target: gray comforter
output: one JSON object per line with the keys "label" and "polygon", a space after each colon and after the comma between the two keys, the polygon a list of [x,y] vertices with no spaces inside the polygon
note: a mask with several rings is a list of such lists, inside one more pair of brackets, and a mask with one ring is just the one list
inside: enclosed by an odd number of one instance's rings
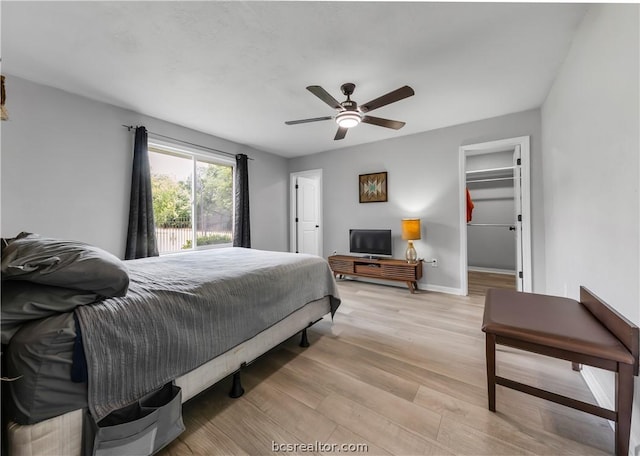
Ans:
{"label": "gray comforter", "polygon": [[89,407],[96,420],[195,368],[273,325],[309,302],[330,296],[332,316],[340,302],[332,273],[326,261],[315,256],[237,248],[225,248],[127,261],[130,279],[129,291],[125,297],[108,299],[100,303],[76,308],[81,328],[89,375],[88,390]]}

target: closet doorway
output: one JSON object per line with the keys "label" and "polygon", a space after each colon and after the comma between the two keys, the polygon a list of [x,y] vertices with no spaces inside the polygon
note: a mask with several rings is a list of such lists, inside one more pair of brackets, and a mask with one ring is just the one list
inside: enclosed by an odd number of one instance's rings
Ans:
{"label": "closet doorway", "polygon": [[464,146],[460,147],[460,166],[461,236],[460,240],[461,294],[483,294],[486,289],[492,287],[516,289],[520,291],[532,291],[529,172],[529,136],[521,137]]}

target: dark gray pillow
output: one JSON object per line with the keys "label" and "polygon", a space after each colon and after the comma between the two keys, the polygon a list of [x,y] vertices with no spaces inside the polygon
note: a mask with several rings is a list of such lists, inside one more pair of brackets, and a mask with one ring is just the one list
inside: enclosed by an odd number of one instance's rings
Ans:
{"label": "dark gray pillow", "polygon": [[126,295],[129,283],[128,272],[122,261],[113,255],[99,248],[82,242],[61,240],[41,237],[30,233],[25,237],[13,239],[3,250],[1,264],[2,280],[22,280],[65,288],[88,291],[107,297]]}
{"label": "dark gray pillow", "polygon": [[3,344],[7,344],[11,338],[23,323],[61,313],[70,312],[78,306],[90,304],[98,301],[103,298],[96,293],[84,291],[39,284],[31,282],[7,280],[2,282],[2,302],[0,308],[1,335],[0,339]]}
{"label": "dark gray pillow", "polygon": [[20,239],[28,236],[32,234],[33,233],[24,232],[20,232],[16,237],[12,238],[1,238],[0,241],[1,256],[4,257],[4,251],[7,246],[12,242],[17,239]]}

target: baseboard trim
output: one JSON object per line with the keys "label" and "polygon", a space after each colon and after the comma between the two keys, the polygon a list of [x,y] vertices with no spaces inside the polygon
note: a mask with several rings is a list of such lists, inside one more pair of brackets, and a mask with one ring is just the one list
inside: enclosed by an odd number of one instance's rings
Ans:
{"label": "baseboard trim", "polygon": [[[584,365],[581,373],[584,380],[599,406],[611,410],[615,410],[615,406],[610,396],[603,387],[594,374],[593,368]],[[640,456],[640,436],[638,432],[634,433],[634,429],[632,428],[630,437],[629,448],[629,456]],[[608,421],[611,428],[615,431],[615,423],[612,421]]]}
{"label": "baseboard trim", "polygon": [[457,295],[463,295],[462,290],[458,288],[445,287],[436,285],[428,284],[424,285],[424,284],[419,283],[420,289],[427,291],[439,292],[448,294]]}
{"label": "baseboard trim", "polygon": [[[594,375],[592,369],[588,366],[583,366],[581,373],[584,380],[599,406],[614,411],[615,407],[606,391]],[[608,421],[613,430],[615,426],[613,421]]]}
{"label": "baseboard trim", "polygon": [[492,268],[481,267],[469,266],[468,271],[492,273],[510,275],[514,275],[516,274],[515,270],[511,270]]}
{"label": "baseboard trim", "polygon": [[631,435],[630,442],[630,446],[629,455],[632,456],[640,456],[640,440],[639,436],[632,433]]}

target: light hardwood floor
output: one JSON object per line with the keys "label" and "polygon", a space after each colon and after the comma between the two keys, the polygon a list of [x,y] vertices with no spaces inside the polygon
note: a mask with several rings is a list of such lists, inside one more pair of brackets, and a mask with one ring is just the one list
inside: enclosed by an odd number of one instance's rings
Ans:
{"label": "light hardwood floor", "polygon": [[468,291],[469,295],[481,296],[484,297],[487,289],[492,288],[516,289],[516,280],[514,274],[508,274],[473,271],[468,271]]}
{"label": "light hardwood floor", "polygon": [[[605,420],[497,386],[497,413],[487,410],[484,339],[481,329],[484,297],[479,294],[463,297],[423,291],[413,295],[403,288],[347,280],[339,282],[342,303],[333,322],[327,317],[309,330],[310,348],[299,348],[298,337],[290,339],[242,371],[245,395],[238,399],[229,398],[230,379],[225,380],[184,405],[184,420],[187,430],[160,454],[167,455],[272,454],[274,444],[363,444],[368,446],[358,454],[425,455],[583,455],[610,454],[613,450],[613,432]],[[590,402],[595,402],[579,373],[572,371],[570,363],[501,347],[497,354],[498,374]],[[317,446],[315,454],[338,454]]]}

